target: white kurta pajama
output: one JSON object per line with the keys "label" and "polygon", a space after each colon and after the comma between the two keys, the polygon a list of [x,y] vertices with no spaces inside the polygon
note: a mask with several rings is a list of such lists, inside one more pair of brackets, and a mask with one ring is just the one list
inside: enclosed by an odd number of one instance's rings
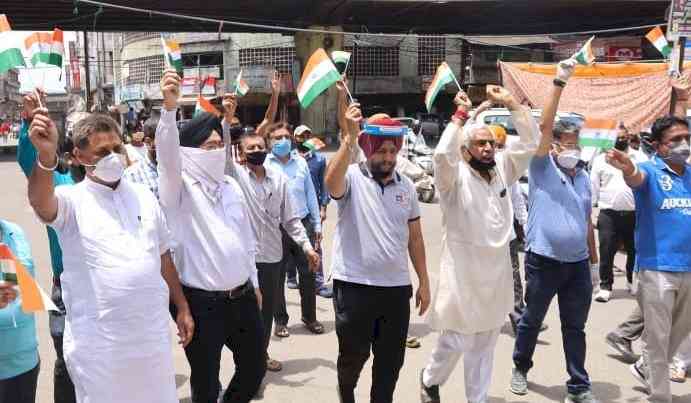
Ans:
{"label": "white kurta pajama", "polygon": [[164,216],[154,195],[146,187],[122,180],[115,190],[87,179],[74,186],[57,188],[58,212],[56,219],[50,225],[58,232],[66,269],[61,276],[64,303],[67,311],[64,338],[64,355],[75,388],[78,403],[177,403],[168,308],[169,302],[169,291],[161,273],[161,255],[170,248],[170,237]]}
{"label": "white kurta pajama", "polygon": [[514,124],[520,136],[520,142],[511,142],[505,151],[496,155],[496,166],[491,172],[492,179],[489,183],[462,158],[461,149],[463,142],[462,130],[452,123],[447,126],[435,151],[435,181],[440,193],[440,203],[443,214],[443,227],[441,267],[428,319],[430,326],[441,332],[437,347],[423,375],[425,385],[440,385],[447,379],[461,354],[465,352],[466,394],[469,402],[486,402],[492,368],[492,356],[500,329],[507,315],[513,308],[513,287],[509,243],[515,236],[513,229],[513,213],[510,194],[510,188],[526,170],[537,148],[539,130],[528,109],[522,107],[512,113]]}

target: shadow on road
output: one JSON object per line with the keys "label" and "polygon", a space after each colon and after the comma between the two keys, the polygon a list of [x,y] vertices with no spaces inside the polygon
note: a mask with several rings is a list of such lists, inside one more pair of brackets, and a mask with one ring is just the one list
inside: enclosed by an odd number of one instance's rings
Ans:
{"label": "shadow on road", "polygon": [[[616,402],[621,396],[620,387],[612,383],[598,382],[592,382],[592,390],[596,397],[602,402]],[[548,387],[531,382],[529,382],[529,393],[537,394],[553,401],[562,402],[567,392],[565,385],[557,385]]]}
{"label": "shadow on road", "polygon": [[[267,384],[279,385],[293,387],[300,387],[314,380],[314,376],[306,374],[318,369],[329,368],[335,377],[336,370],[335,358],[332,360],[317,358],[296,359],[283,361],[283,370],[275,373],[267,372],[264,382]],[[305,374],[305,378],[300,380],[289,380],[285,378],[299,374]],[[324,376],[324,372],[319,372],[320,377]]]}

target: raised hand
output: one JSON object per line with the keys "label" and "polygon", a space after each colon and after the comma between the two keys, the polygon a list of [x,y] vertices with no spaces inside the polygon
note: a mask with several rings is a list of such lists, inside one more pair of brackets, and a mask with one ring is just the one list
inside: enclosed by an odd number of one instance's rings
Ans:
{"label": "raised hand", "polygon": [[557,71],[556,78],[564,82],[568,82],[574,71],[577,64],[576,60],[572,58],[560,61],[557,66]]}
{"label": "raised hand", "polygon": [[163,96],[163,104],[165,109],[169,111],[174,111],[177,107],[178,100],[180,96],[180,78],[176,71],[168,69],[164,71],[163,77],[161,78],[160,85]]}
{"label": "raised hand", "polygon": [[690,94],[691,90],[691,80],[688,74],[686,73],[672,79],[671,84],[676,94],[684,98],[688,98]]}
{"label": "raised hand", "polygon": [[487,85],[486,92],[488,100],[494,104],[504,104],[507,108],[512,109],[511,106],[513,105],[517,105],[517,102],[511,93],[505,88],[500,86],[492,85]]}
{"label": "raised hand", "polygon": [[[27,94],[23,97],[23,111],[27,121],[31,121],[33,117],[34,111],[40,107],[40,105],[45,105],[46,99],[46,94],[42,88],[36,88],[36,90],[31,92]],[[39,95],[40,97],[40,103],[39,100]]]}
{"label": "raised hand", "polygon": [[9,282],[0,281],[0,309],[4,308],[10,303],[16,299],[17,295],[16,289],[15,289],[13,284]]}
{"label": "raised hand", "polygon": [[613,149],[608,150],[605,157],[607,163],[620,170],[627,176],[631,176],[635,171],[635,165],[627,154],[616,149],[612,148]]}
{"label": "raised hand", "polygon": [[271,89],[273,94],[279,94],[281,90],[281,77],[279,72],[278,71],[274,71],[273,76],[271,80]]}
{"label": "raised hand", "polygon": [[362,113],[360,109],[360,103],[353,103],[348,106],[345,114],[347,129],[347,135],[351,141],[356,141],[360,131],[360,123],[363,119]]}
{"label": "raised hand", "polygon": [[336,86],[338,90],[342,92],[346,92],[346,90],[348,83],[347,78],[345,74],[343,74],[340,80],[336,82]]}
{"label": "raised hand", "polygon": [[235,115],[237,107],[237,98],[235,94],[227,93],[223,95],[222,101],[222,105],[224,113],[224,117],[228,120],[232,119]]}
{"label": "raised hand", "polygon": [[467,111],[468,110],[472,107],[472,103],[467,94],[463,90],[459,90],[455,97],[453,101],[456,106],[462,108]]}
{"label": "raised hand", "polygon": [[29,129],[29,139],[37,150],[42,163],[54,161],[53,157],[57,156],[58,138],[58,134],[57,127],[48,114],[48,110],[44,108],[38,108],[32,111],[33,119]]}

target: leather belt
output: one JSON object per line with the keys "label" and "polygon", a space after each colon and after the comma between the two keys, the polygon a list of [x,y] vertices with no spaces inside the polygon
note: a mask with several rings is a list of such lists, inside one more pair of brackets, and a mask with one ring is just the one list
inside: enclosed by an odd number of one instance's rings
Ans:
{"label": "leather belt", "polygon": [[226,299],[234,300],[239,298],[249,293],[254,291],[254,287],[249,279],[248,281],[241,285],[231,290],[213,291],[204,290],[190,287],[184,285],[182,286],[185,292],[209,298]]}

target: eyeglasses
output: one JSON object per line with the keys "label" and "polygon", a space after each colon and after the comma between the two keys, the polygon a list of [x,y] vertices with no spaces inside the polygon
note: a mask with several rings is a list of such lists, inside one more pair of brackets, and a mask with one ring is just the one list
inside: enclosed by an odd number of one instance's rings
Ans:
{"label": "eyeglasses", "polygon": [[480,147],[484,147],[489,144],[492,148],[494,148],[496,143],[495,140],[485,140],[482,139],[478,140],[472,140],[471,143],[472,145]]}
{"label": "eyeglasses", "polygon": [[205,143],[200,146],[200,149],[207,151],[217,150],[220,149],[224,148],[224,144],[221,140],[221,142],[211,142]]}
{"label": "eyeglasses", "polygon": [[688,144],[691,140],[691,134],[689,133],[681,133],[664,142],[662,143],[669,146],[675,146],[682,142],[682,141],[686,141]]}

